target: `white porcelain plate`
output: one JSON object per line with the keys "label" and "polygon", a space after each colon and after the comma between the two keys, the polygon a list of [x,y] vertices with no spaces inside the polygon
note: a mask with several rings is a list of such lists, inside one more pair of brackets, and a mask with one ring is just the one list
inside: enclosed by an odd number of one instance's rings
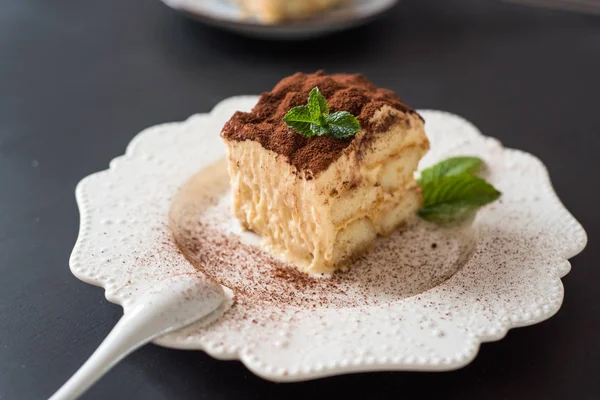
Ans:
{"label": "white porcelain plate", "polygon": [[[561,279],[570,269],[569,259],[583,250],[587,240],[584,230],[562,205],[553,190],[545,167],[537,158],[521,151],[503,148],[497,140],[483,136],[470,122],[446,112],[422,110],[432,149],[421,164],[425,166],[452,155],[479,155],[488,165],[487,179],[503,192],[501,200],[483,209],[475,221],[477,236],[474,250],[458,271],[437,286],[401,296],[368,282],[355,282],[338,290],[357,303],[332,303],[319,306],[282,305],[276,301],[253,302],[252,296],[260,293],[261,287],[246,296],[226,289],[227,301],[213,317],[156,340],[156,344],[174,348],[203,350],[219,359],[239,359],[258,376],[277,381],[296,381],[352,372],[382,370],[450,370],[465,365],[476,356],[480,343],[500,339],[510,328],[537,323],[548,318],[558,310],[564,297]],[[220,103],[211,113],[195,115],[183,122],[164,124],[146,129],[131,142],[124,156],[114,159],[109,169],[84,178],[75,191],[81,214],[80,234],[70,261],[71,270],[79,279],[105,288],[107,300],[123,306],[126,314],[135,298],[169,275],[197,273],[178,249],[168,226],[170,205],[181,186],[198,172],[222,160],[225,151],[218,132],[235,110],[249,110],[258,99],[254,96],[231,98]],[[395,273],[418,276],[423,271],[435,271],[434,265],[399,266]],[[245,252],[234,264],[251,275],[252,253]],[[309,298],[323,294],[300,288],[297,292]],[[224,228],[222,236],[216,235],[216,241],[235,235]],[[222,220],[231,220],[226,207],[220,213]],[[428,251],[448,251],[442,244],[434,250],[425,242]]]}
{"label": "white porcelain plate", "polygon": [[248,36],[275,39],[302,39],[315,37],[361,25],[369,22],[387,11],[396,4],[399,0],[350,0],[346,5],[338,7],[309,19],[285,22],[280,24],[263,24],[251,17],[246,16],[242,8],[233,2],[226,0],[161,0],[168,6],[193,18],[210,25]]}

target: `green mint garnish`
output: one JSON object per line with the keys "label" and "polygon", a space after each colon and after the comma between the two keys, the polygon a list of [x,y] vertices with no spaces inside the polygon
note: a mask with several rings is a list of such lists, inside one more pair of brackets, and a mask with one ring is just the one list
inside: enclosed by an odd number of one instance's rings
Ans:
{"label": "green mint garnish", "polygon": [[311,125],[313,124],[309,109],[309,108],[304,106],[302,107],[296,107],[291,109],[284,117],[284,121],[287,125],[303,135],[308,137],[316,135],[314,134]]}
{"label": "green mint garnish", "polygon": [[444,176],[448,176],[457,175],[466,172],[473,174],[477,173],[482,164],[482,160],[476,157],[451,157],[437,164],[422,171],[421,176],[418,181],[419,184],[423,184]]}
{"label": "green mint garnish", "polygon": [[343,111],[330,114],[327,101],[316,86],[310,92],[307,106],[301,106],[290,109],[284,117],[283,120],[289,127],[306,137],[319,136],[327,135],[334,138],[345,138],[353,136],[361,129],[359,121],[349,112]]}
{"label": "green mint garnish", "polygon": [[429,221],[441,224],[449,224],[463,221],[473,215],[479,208],[496,200],[500,197],[501,193],[485,180],[474,175],[482,164],[481,159],[474,157],[454,157],[441,162],[423,171],[421,177],[418,181],[422,188],[424,205],[418,212],[420,217]]}

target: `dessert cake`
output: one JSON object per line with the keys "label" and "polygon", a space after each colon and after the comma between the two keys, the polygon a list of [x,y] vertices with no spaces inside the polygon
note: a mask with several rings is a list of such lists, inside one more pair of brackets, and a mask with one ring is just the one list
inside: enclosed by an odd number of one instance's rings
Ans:
{"label": "dessert cake", "polygon": [[[420,160],[429,148],[422,118],[390,90],[378,88],[361,75],[327,75],[320,71],[314,74],[297,73],[282,80],[271,92],[263,93],[251,113],[238,112],[226,123],[221,134],[225,142],[233,199],[233,212],[243,227],[260,235],[270,252],[283,257],[305,273],[328,273],[345,266],[372,247],[378,234],[387,235],[411,218],[422,205],[421,191],[413,176]],[[350,137],[336,138],[327,135],[306,137],[288,126],[283,119],[291,108],[306,105],[309,94],[315,87],[319,88],[332,112],[346,111],[354,115],[360,124],[360,130]]]}
{"label": "dessert cake", "polygon": [[258,18],[261,22],[269,24],[279,23],[285,20],[298,19],[303,19],[343,3],[347,2],[347,0],[233,0],[242,6],[247,13]]}

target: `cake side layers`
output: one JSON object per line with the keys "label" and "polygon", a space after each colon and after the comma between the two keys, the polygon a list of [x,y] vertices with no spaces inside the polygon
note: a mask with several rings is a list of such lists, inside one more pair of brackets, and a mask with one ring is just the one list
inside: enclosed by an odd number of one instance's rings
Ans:
{"label": "cake side layers", "polygon": [[414,183],[413,172],[429,145],[424,133],[422,120],[414,113],[405,114],[386,105],[376,112],[369,122],[375,124],[393,114],[396,123],[370,141],[369,147],[362,145],[368,135],[366,131],[359,132],[356,138],[328,168],[316,177],[310,178],[313,171],[299,171],[278,153],[265,149],[260,143],[250,140],[243,141],[225,140],[227,151],[233,196],[233,211],[243,226],[259,234],[270,251],[289,261],[305,272],[313,273],[330,272],[347,264],[372,246],[377,234],[387,234],[413,216],[422,203],[419,187]]}

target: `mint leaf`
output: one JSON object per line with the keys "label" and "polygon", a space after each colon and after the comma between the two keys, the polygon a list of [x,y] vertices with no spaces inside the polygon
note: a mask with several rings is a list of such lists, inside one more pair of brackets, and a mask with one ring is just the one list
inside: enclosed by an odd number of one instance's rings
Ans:
{"label": "mint leaf", "polygon": [[346,138],[354,135],[361,129],[359,121],[351,114],[345,111],[337,112],[333,114],[329,115],[329,108],[325,98],[316,86],[310,92],[307,106],[294,107],[287,112],[283,119],[288,126],[306,137],[319,136],[327,135],[334,138]]}
{"label": "mint leaf", "polygon": [[475,157],[466,157],[455,157],[449,158],[433,166],[422,171],[420,179],[416,181],[420,184],[424,184],[444,176],[448,176],[457,175],[466,172],[474,174],[478,171],[482,164],[482,159]]}
{"label": "mint leaf", "polygon": [[346,138],[354,135],[361,129],[359,121],[350,113],[345,111],[341,111],[327,116],[326,120],[329,131],[330,136],[337,138]]}
{"label": "mint leaf", "polygon": [[500,194],[495,188],[484,180],[468,173],[464,173],[458,175],[442,177],[434,181],[422,185],[424,200],[424,208],[445,203],[461,202],[465,202],[474,206],[482,206],[497,199]]}
{"label": "mint leaf", "polygon": [[440,205],[422,209],[418,211],[418,215],[425,220],[442,225],[449,225],[459,223],[466,220],[473,215],[478,209],[457,204],[440,204]]}
{"label": "mint leaf", "polygon": [[325,126],[320,125],[316,123],[312,123],[310,126],[311,132],[312,130],[313,135],[322,136],[328,134],[329,132],[328,128]]}
{"label": "mint leaf", "polygon": [[322,117],[329,115],[329,108],[325,98],[320,91],[318,87],[314,87],[311,91],[309,95],[308,106],[312,120],[313,122],[318,123],[322,122],[323,118]]}
{"label": "mint leaf", "polygon": [[443,176],[438,178],[421,184],[423,193],[424,207],[417,213],[423,218],[430,221],[444,224],[458,222],[470,216],[481,207],[496,200],[500,197],[501,193],[484,180],[473,175],[468,172],[464,172],[457,175]]}
{"label": "mint leaf", "polygon": [[306,106],[298,106],[300,107],[295,107],[289,110],[286,114],[283,119],[286,122],[305,122],[310,123],[314,121],[311,117],[309,108]]}
{"label": "mint leaf", "polygon": [[308,137],[316,135],[311,128],[313,121],[310,115],[309,107],[305,106],[298,106],[300,107],[295,107],[289,110],[284,117],[283,120],[287,125],[303,135]]}

